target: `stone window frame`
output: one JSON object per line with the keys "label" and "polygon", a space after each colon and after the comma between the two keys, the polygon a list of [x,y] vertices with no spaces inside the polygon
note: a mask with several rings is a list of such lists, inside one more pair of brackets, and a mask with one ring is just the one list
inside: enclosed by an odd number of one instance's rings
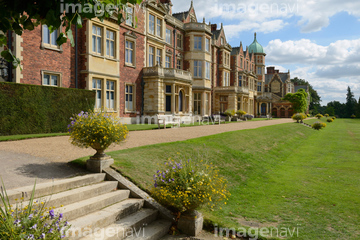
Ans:
{"label": "stone window frame", "polygon": [[[124,112],[127,113],[136,113],[136,84],[131,82],[125,82],[124,85]],[[132,94],[131,92],[132,98],[132,105],[133,109],[128,111],[126,102],[126,96],[130,94],[126,92],[126,86],[132,86]]]}
{"label": "stone window frame", "polygon": [[[193,78],[201,78],[199,79],[203,78],[203,62],[205,61],[201,60],[194,60],[193,63]],[[195,67],[195,62],[197,63]],[[196,70],[195,72],[195,68],[196,66]]]}
{"label": "stone window frame", "polygon": [[[123,35],[125,35],[124,42],[124,65],[128,67],[131,67],[136,68],[136,49],[137,49],[136,45],[136,41],[137,37],[136,35],[132,33],[127,32]],[[126,60],[126,42],[128,41],[133,42],[133,63],[127,63]]]}
{"label": "stone window frame", "polygon": [[211,52],[211,48],[210,45],[211,47],[211,42],[210,38],[206,37],[205,38],[205,51],[209,53]]}
{"label": "stone window frame", "polygon": [[[107,111],[114,112],[116,108],[117,104],[116,103],[116,81],[108,79],[103,80],[105,81],[105,87],[104,92],[105,98],[104,96],[105,103],[105,107]],[[114,94],[114,104],[113,108],[108,107],[107,104],[107,92],[113,92]],[[107,83],[109,82],[113,82],[114,84],[114,89],[108,89],[107,87]],[[109,103],[110,105],[110,102]]]}
{"label": "stone window frame", "polygon": [[206,79],[210,80],[211,78],[211,62],[205,61],[205,79]]}
{"label": "stone window frame", "polygon": [[[203,36],[197,35],[196,35],[192,38],[194,38],[193,41],[194,45],[193,43],[193,50],[196,51],[203,51]],[[198,44],[195,44],[196,43]]]}
{"label": "stone window frame", "polygon": [[[62,85],[62,73],[60,72],[51,71],[47,70],[41,70],[41,84],[42,86],[57,87],[61,87]],[[44,84],[44,75],[57,76],[58,76],[58,81],[56,86],[54,85],[48,84],[50,85]]]}
{"label": "stone window frame", "polygon": [[[166,28],[165,35],[165,42],[171,46],[172,46],[172,37],[173,39],[172,34],[172,30],[168,28]],[[168,38],[168,31],[170,31],[170,36],[169,34],[170,39],[169,40]],[[169,41],[168,43],[168,39]]]}
{"label": "stone window frame", "polygon": [[[51,44],[51,40],[50,38],[50,43],[45,43],[44,40],[44,26],[48,27],[46,26],[48,25],[43,24],[45,25],[41,25],[41,42],[40,49],[44,50],[45,49],[53,50],[55,51],[59,51],[61,54],[63,51],[63,47],[58,45],[53,45]],[[62,26],[60,26],[59,29],[55,30],[58,32],[58,37],[61,32],[62,34]],[[50,36],[51,38],[51,33]]]}
{"label": "stone window frame", "polygon": [[[183,49],[184,42],[183,39],[183,35],[181,33],[177,33],[176,38],[177,36],[177,42],[176,40],[177,46],[178,49]],[[180,41],[180,45],[179,43]]]}
{"label": "stone window frame", "polygon": [[[129,3],[127,3],[126,6],[125,15],[126,17],[125,24],[130,27],[134,28],[135,26],[134,21],[135,23],[135,9],[134,5],[133,5]],[[130,15],[128,11],[128,9],[131,9],[132,11],[131,17],[131,22],[128,22],[128,21],[130,18],[128,18],[128,15]]]}
{"label": "stone window frame", "polygon": [[[165,23],[163,17],[153,12],[148,12],[147,15],[147,32],[148,34],[153,36],[157,38],[164,39],[164,32],[163,34]],[[154,26],[153,31],[154,32],[150,31],[150,16],[153,16],[154,18]],[[160,32],[158,32],[158,19],[160,22]]]}
{"label": "stone window frame", "polygon": [[[193,108],[194,106],[193,112],[194,110],[194,115],[201,115],[202,113],[202,108],[201,110],[202,104],[202,93],[200,92],[193,92],[193,101],[194,105]],[[199,108],[197,113],[195,113],[195,108],[196,110],[198,106]],[[195,98],[195,95],[197,95],[197,98]],[[197,103],[197,107],[195,107],[196,105]]]}
{"label": "stone window frame", "polygon": [[[116,35],[116,31],[110,30],[112,29],[105,29],[104,35],[105,47],[104,56],[108,58],[115,59],[116,57],[116,42],[117,40]],[[110,45],[110,41],[114,42],[113,43],[113,55],[115,56],[111,56]],[[114,35],[114,39],[108,38],[107,33],[110,32],[108,33],[112,32]],[[107,43],[109,40],[109,56],[107,53]]]}
{"label": "stone window frame", "polygon": [[[97,103],[95,101],[94,111],[97,112],[101,111],[105,109],[106,109],[107,112],[111,112],[116,113],[119,106],[118,105],[118,99],[119,101],[118,92],[118,86],[119,82],[118,79],[113,78],[99,75],[94,75],[96,76],[91,76],[90,81],[90,86],[89,90],[100,90],[101,92],[101,106],[99,107],[96,106]],[[114,91],[113,89],[114,95],[114,108],[112,109],[107,109],[106,104],[107,98],[106,96],[107,88],[106,84],[108,80],[114,82]],[[93,86],[93,81],[95,80],[101,80],[101,89],[95,88]],[[97,98],[97,95],[94,97]]]}
{"label": "stone window frame", "polygon": [[[176,62],[176,69],[182,70],[183,68],[183,59],[179,57],[177,57]],[[180,65],[178,64],[180,61]]]}
{"label": "stone window frame", "polygon": [[[148,44],[147,47],[147,58],[146,62],[148,67],[155,67],[157,64],[157,50],[161,50],[161,61],[163,60],[165,48],[164,47],[160,47],[156,45],[152,44]],[[154,48],[153,61],[153,66],[150,66],[150,47]],[[159,66],[163,65],[162,64],[162,62],[159,62]]]}
{"label": "stone window frame", "polygon": [[[165,59],[165,68],[171,68],[172,64],[172,56],[170,54],[166,54]],[[166,66],[167,62],[167,58],[169,58],[169,67]]]}

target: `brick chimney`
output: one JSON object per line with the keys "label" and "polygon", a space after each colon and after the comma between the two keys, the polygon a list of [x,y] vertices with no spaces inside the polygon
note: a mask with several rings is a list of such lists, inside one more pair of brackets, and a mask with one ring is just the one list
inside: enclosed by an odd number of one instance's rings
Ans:
{"label": "brick chimney", "polygon": [[274,74],[275,72],[275,67],[267,67],[267,74]]}
{"label": "brick chimney", "polygon": [[217,24],[211,24],[211,31],[213,31],[217,30]]}

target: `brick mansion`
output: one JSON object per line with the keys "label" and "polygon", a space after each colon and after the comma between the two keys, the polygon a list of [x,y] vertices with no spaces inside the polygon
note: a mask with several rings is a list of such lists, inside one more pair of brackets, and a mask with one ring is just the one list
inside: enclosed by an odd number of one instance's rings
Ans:
{"label": "brick mansion", "polygon": [[198,20],[192,2],[187,12],[173,13],[171,0],[145,0],[139,5],[127,5],[125,22],[118,24],[116,19],[109,18],[102,22],[96,19],[84,20],[82,29],[74,29],[75,48],[68,42],[59,47],[55,42],[62,28],[51,33],[46,25],[38,26],[32,31],[25,31],[22,36],[10,33],[9,47],[17,58],[21,60],[22,68],[10,69],[7,81],[25,84],[46,85],[55,87],[88,89],[96,92],[95,110],[106,109],[115,113],[127,123],[134,122],[137,114],[145,115],[170,114],[207,116],[223,112],[228,109],[243,110],[258,117],[271,113],[274,117],[291,117],[293,113],[291,103],[280,100],[288,92],[294,93],[300,86],[295,86],[290,80],[290,72],[281,73],[273,67],[268,67],[266,72],[265,60],[266,56],[263,47],[258,43],[255,32],[253,43],[244,48],[241,42],[239,46],[232,46],[227,42],[223,25],[206,23],[204,19]]}

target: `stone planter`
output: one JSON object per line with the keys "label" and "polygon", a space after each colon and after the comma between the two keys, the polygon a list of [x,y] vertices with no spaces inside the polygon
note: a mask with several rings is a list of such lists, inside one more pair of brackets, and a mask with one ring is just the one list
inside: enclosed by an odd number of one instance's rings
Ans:
{"label": "stone planter", "polygon": [[190,236],[197,236],[201,231],[203,227],[203,217],[201,213],[195,210],[189,210],[181,214],[180,219],[179,217],[177,228],[179,229],[184,233]]}
{"label": "stone planter", "polygon": [[87,170],[97,173],[101,173],[103,169],[110,167],[110,165],[114,163],[114,159],[104,153],[105,149],[100,147],[100,144],[98,143],[94,143],[92,146],[93,149],[97,151],[95,155],[90,157],[90,158],[86,163]]}

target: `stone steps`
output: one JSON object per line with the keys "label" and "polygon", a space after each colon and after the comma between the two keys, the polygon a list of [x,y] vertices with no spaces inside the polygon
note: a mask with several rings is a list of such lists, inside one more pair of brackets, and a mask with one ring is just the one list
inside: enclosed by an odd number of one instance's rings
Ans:
{"label": "stone steps", "polygon": [[[56,213],[62,213],[65,220],[72,226],[67,233],[68,239],[143,239],[154,240],[159,239],[167,233],[172,223],[168,220],[161,219],[161,210],[154,208],[149,204],[148,199],[140,196],[146,194],[138,192],[134,194],[133,190],[126,189],[118,180],[106,181],[106,174],[93,174],[40,184],[36,185],[34,202],[42,207],[42,201],[48,209],[50,206]],[[11,203],[19,202],[22,197],[24,197],[23,206],[28,205],[33,186],[29,186],[8,191],[8,195]],[[120,185],[124,189],[118,189]]]}

